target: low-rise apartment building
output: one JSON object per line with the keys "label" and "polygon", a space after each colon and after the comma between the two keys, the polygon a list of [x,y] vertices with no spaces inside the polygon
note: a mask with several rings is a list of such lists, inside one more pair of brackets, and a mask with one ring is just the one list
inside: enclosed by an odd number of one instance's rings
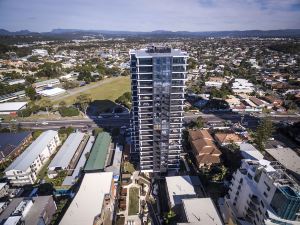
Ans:
{"label": "low-rise apartment building", "polygon": [[221,160],[220,161],[221,152],[216,146],[213,141],[214,141],[212,137],[208,132],[207,130],[189,130],[189,141],[195,157],[197,165],[199,168],[204,167],[210,167],[213,165],[219,164]]}
{"label": "low-rise apartment building", "polygon": [[15,159],[5,171],[5,175],[11,184],[15,186],[21,186],[30,184],[34,184],[37,178],[37,174],[45,163],[55,151],[60,144],[60,140],[57,131],[49,130],[42,133],[23,153]]}
{"label": "low-rise apartment building", "polygon": [[224,206],[225,210],[224,217],[226,223],[231,222],[234,224],[247,224],[247,222],[254,225],[263,224],[300,224],[300,221],[296,221],[299,214],[300,206],[300,191],[299,187],[293,179],[289,177],[283,168],[276,162],[272,162],[265,160],[243,160],[240,168],[233,175],[229,189],[228,195],[225,196],[225,202]]}

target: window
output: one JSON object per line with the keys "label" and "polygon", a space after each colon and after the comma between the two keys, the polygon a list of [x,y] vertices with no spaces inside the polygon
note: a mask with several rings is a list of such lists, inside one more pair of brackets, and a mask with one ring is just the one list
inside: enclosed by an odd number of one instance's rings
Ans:
{"label": "window", "polygon": [[264,181],[265,186],[267,187],[267,191],[270,191],[270,186]]}
{"label": "window", "polygon": [[263,194],[267,199],[268,196],[266,192],[264,192]]}

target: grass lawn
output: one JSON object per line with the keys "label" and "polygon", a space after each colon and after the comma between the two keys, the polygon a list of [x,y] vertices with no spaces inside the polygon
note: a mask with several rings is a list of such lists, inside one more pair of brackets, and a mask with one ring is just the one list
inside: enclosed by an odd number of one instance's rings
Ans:
{"label": "grass lawn", "polygon": [[129,189],[129,204],[128,215],[135,215],[139,213],[139,188],[133,187]]}
{"label": "grass lawn", "polygon": [[[92,100],[110,100],[114,102],[115,100],[116,99],[124,93],[130,91],[130,80],[129,76],[125,77],[123,76],[119,76],[121,77],[112,78],[108,78],[112,80],[99,86],[91,88],[79,93],[77,93],[71,96],[66,96],[66,98],[61,99],[58,101],[53,101],[54,104],[58,104],[59,102],[63,100],[64,101],[68,104],[73,104],[73,103],[77,96],[84,93],[85,94],[90,94],[92,98]],[[87,86],[85,86],[81,88],[83,89]]]}

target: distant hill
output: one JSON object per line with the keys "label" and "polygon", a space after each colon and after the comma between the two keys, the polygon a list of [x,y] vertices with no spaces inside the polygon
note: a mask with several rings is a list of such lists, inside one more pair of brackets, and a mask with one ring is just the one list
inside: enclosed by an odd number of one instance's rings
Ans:
{"label": "distant hill", "polygon": [[271,30],[257,30],[235,31],[222,31],[200,32],[178,31],[174,32],[165,30],[159,30],[148,32],[122,31],[95,30],[68,29],[54,29],[49,32],[42,32],[40,33],[36,32],[32,32],[28,30],[24,30],[13,32],[4,29],[0,29],[0,36],[15,36],[19,35],[28,36],[49,36],[53,37],[57,36],[61,37],[65,36],[70,37],[81,37],[87,35],[99,35],[114,36],[133,37],[131,36],[139,37],[137,36],[146,37],[207,37],[300,37],[300,29]]}

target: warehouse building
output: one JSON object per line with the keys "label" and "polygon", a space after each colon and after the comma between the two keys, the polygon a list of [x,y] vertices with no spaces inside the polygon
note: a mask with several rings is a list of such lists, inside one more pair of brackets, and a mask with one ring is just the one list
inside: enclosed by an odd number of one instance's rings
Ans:
{"label": "warehouse building", "polygon": [[58,145],[60,145],[60,140],[57,131],[49,130],[42,133],[23,153],[15,159],[5,171],[5,175],[12,185],[19,186],[30,184],[34,184],[37,178],[37,174],[45,163],[55,151]]}
{"label": "warehouse building", "polygon": [[50,178],[54,178],[60,170],[66,170],[70,168],[69,166],[73,158],[75,158],[75,162],[77,157],[78,159],[78,154],[80,157],[81,150],[83,150],[87,140],[87,136],[85,136],[85,134],[80,132],[76,132],[69,135],[69,136],[64,143],[49,165],[48,168],[48,175]]}
{"label": "warehouse building", "polygon": [[60,225],[84,225],[101,224],[105,224],[104,221],[109,221],[112,215],[114,208],[113,204],[114,200],[113,172],[98,172],[96,173],[89,173],[85,174],[81,184],[79,190],[73,200],[62,219],[60,222]]}
{"label": "warehouse building", "polygon": [[10,102],[6,103],[0,103],[0,114],[5,115],[15,115],[19,112],[18,111],[25,109],[27,105],[27,102]]}

